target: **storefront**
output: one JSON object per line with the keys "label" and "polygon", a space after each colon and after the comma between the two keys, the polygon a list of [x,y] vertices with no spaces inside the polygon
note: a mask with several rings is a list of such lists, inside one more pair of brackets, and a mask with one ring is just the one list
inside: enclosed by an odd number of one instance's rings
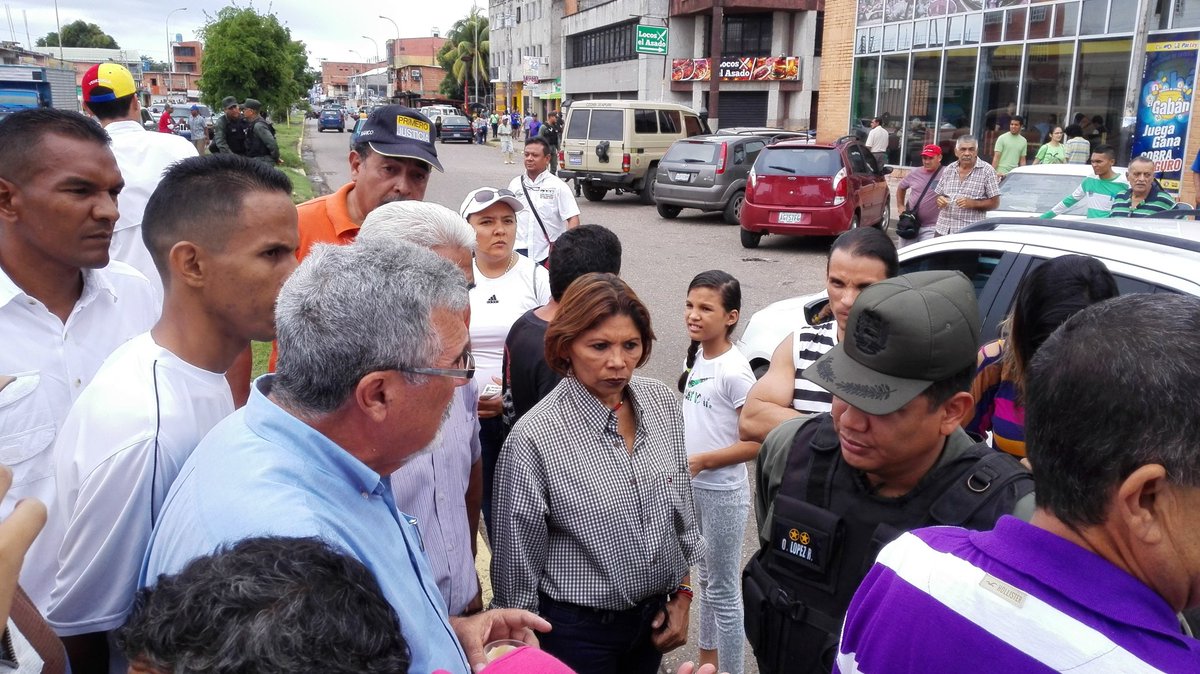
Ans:
{"label": "storefront", "polygon": [[[1078,122],[1089,140],[1114,146],[1123,166],[1134,152],[1153,152],[1170,187],[1178,188],[1179,168],[1191,167],[1186,151],[1200,22],[1200,0],[1148,1],[1151,13],[1161,6],[1166,13],[1150,15],[1141,41],[1136,33],[1139,0],[858,0],[854,24],[849,107],[849,131],[862,133],[872,117],[881,117],[891,136],[886,161],[897,166],[919,166],[919,151],[925,144],[938,143],[949,161],[956,137],[969,134],[978,138],[981,156],[990,159],[997,135],[1007,132],[1010,116],[1023,115],[1031,159],[1052,128]],[[1125,115],[1127,96],[1136,97],[1135,116]]]}

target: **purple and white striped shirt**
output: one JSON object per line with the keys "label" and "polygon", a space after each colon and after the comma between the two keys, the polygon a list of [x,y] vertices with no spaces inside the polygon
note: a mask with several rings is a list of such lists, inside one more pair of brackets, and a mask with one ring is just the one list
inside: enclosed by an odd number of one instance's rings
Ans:
{"label": "purple and white striped shirt", "polygon": [[974,674],[1057,671],[1086,672],[1200,672],[1200,642],[1183,634],[1178,617],[1165,600],[1128,573],[1083,547],[1008,515],[991,532],[977,532],[951,527],[928,528],[906,533],[884,548],[852,601],[845,620],[835,671],[845,674],[970,671]]}

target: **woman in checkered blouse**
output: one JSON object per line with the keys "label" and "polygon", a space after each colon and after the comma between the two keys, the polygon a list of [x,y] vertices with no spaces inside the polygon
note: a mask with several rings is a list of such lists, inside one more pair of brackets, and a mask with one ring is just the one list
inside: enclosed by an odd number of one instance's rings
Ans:
{"label": "woman in checkered blouse", "polygon": [[546,333],[546,362],[565,377],[552,392],[516,423],[502,449],[494,480],[492,580],[496,607],[522,607],[539,613],[554,625],[553,631],[539,636],[542,647],[581,674],[656,674],[663,654],[686,643],[691,592],[688,573],[704,551],[694,516],[681,410],[675,395],[661,382],[632,374],[647,361],[654,337],[647,308],[617,275],[592,273],[581,277],[571,285]]}

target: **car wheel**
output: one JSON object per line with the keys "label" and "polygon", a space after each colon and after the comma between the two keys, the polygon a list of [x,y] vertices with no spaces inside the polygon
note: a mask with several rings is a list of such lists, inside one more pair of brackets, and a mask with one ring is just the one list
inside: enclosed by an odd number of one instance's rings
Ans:
{"label": "car wheel", "polygon": [[740,239],[743,247],[749,249],[757,248],[763,235],[762,233],[754,232],[741,228],[740,231]]}
{"label": "car wheel", "polygon": [[605,196],[608,190],[602,187],[598,187],[590,185],[583,185],[582,190],[583,194],[588,201],[597,202],[601,201]]}
{"label": "car wheel", "polygon": [[847,229],[857,229],[860,225],[861,216],[859,212],[855,211],[849,224]]}
{"label": "car wheel", "polygon": [[727,224],[734,225],[740,225],[740,214],[744,203],[745,195],[744,191],[740,190],[733,194],[724,209],[723,216]]}
{"label": "car wheel", "polygon": [[888,200],[885,200],[882,211],[881,218],[876,227],[882,231],[886,232],[890,225],[890,204]]}
{"label": "car wheel", "polygon": [[656,208],[658,213],[662,218],[669,219],[675,219],[680,213],[683,207],[665,204],[658,204]]}
{"label": "car wheel", "polygon": [[643,205],[649,205],[654,204],[654,196],[656,181],[655,174],[657,170],[657,165],[653,164],[648,168],[646,177],[643,179],[644,187],[639,193],[640,201]]}

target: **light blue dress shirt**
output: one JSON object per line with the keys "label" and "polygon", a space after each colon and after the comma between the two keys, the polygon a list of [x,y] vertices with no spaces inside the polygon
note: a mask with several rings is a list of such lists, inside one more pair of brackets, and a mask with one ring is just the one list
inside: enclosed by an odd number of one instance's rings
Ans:
{"label": "light blue dress shirt", "polygon": [[358,558],[376,576],[386,598],[397,613],[412,656],[412,672],[429,672],[441,668],[453,673],[469,674],[470,668],[449,623],[446,608],[426,560],[416,522],[396,508],[388,479],[382,477],[324,436],[267,399],[273,375],[264,375],[254,383],[248,404],[215,426],[186,461],[166,500],[151,538],[140,585],[152,585],[160,574],[176,574],[193,558],[211,553],[221,545],[260,535],[318,537]]}

